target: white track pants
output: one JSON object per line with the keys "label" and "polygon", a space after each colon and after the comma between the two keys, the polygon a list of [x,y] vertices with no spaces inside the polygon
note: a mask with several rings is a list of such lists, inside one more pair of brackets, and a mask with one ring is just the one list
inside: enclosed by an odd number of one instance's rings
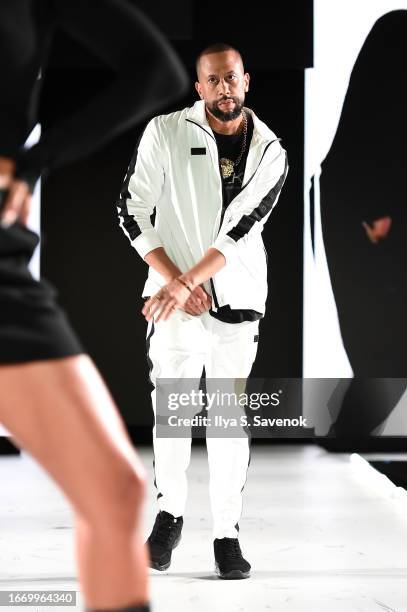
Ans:
{"label": "white track pants", "polygon": [[[231,379],[248,377],[257,352],[259,327],[259,321],[232,324],[219,321],[206,312],[196,318],[177,309],[168,320],[156,322],[150,321],[147,330],[147,347],[151,381],[155,388],[157,378],[181,378],[196,379],[197,390],[204,365],[207,379],[216,378]],[[242,492],[246,479],[250,455],[250,442],[248,437],[223,438],[206,436],[210,480],[209,489],[213,521],[213,538],[237,537],[237,526],[242,510]],[[156,426],[153,431],[155,482],[158,492],[158,502],[160,510],[164,510],[177,517],[184,514],[187,495],[187,481],[186,472],[190,461],[191,449],[191,438],[164,438],[156,436]],[[155,416],[156,410],[156,391],[152,390],[152,403]]]}

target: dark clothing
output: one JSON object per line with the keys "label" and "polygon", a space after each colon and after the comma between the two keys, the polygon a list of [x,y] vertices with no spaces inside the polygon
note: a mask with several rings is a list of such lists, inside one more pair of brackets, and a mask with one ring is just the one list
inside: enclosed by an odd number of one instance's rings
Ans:
{"label": "dark clothing", "polygon": [[[230,178],[222,178],[223,203],[222,210],[222,220],[226,209],[230,203],[238,194],[241,190],[243,183],[244,175],[248,153],[253,132],[253,121],[251,115],[247,112],[247,128],[246,147],[238,166],[234,168],[234,172]],[[227,135],[215,132],[214,133],[218,149],[219,160],[222,158],[227,158],[233,161],[239,157],[241,150],[243,138],[243,134],[231,135]]]}
{"label": "dark clothing", "polygon": [[[61,0],[3,0],[0,4],[0,53],[2,92],[0,103],[0,155],[16,159],[18,163],[17,173],[33,186],[40,172],[85,156],[105,143],[122,131],[130,127],[171,101],[185,82],[185,76],[172,49],[146,17],[134,6],[123,0],[74,1]],[[116,78],[79,110],[45,132],[37,145],[24,152],[22,148],[27,137],[36,123],[39,97],[39,70],[44,67],[52,38],[57,28],[61,28],[87,46],[116,74]]]}
{"label": "dark clothing", "polygon": [[[234,168],[233,174],[227,178],[222,178],[222,187],[223,199],[221,223],[225,212],[230,203],[238,194],[241,191],[249,148],[253,132],[253,121],[250,114],[246,113],[248,122],[247,127],[246,147],[238,166]],[[223,158],[227,158],[233,161],[239,158],[241,150],[243,138],[243,134],[231,135],[227,135],[214,132],[218,150],[219,159]],[[246,309],[232,310],[228,304],[217,309],[217,313],[211,310],[208,312],[214,317],[222,321],[229,323],[240,323],[244,321],[254,321],[263,317],[262,314],[254,310]]]}
{"label": "dark clothing", "polygon": [[39,241],[38,235],[17,223],[7,230],[0,228],[0,364],[7,364],[72,356],[85,352],[69,324],[64,313],[55,301],[56,293],[52,286],[45,281],[38,282],[32,276],[27,266]]}
{"label": "dark clothing", "polygon": [[[148,19],[136,8],[124,0],[77,1],[73,0],[3,0],[0,4],[0,75],[2,86],[0,101],[0,155],[16,160],[16,174],[33,187],[41,172],[85,156],[114,137],[177,98],[186,86],[186,75],[173,50]],[[17,222],[7,229],[0,228],[0,363],[13,363],[70,356],[84,351],[55,300],[55,291],[48,283],[35,281],[27,267],[32,254],[39,241],[38,236]],[[85,44],[117,76],[77,111],[42,133],[39,143],[25,151],[23,146],[37,120],[40,89],[39,70],[44,68],[52,39],[57,28],[61,28]],[[0,204],[5,195],[4,190],[0,195]]]}

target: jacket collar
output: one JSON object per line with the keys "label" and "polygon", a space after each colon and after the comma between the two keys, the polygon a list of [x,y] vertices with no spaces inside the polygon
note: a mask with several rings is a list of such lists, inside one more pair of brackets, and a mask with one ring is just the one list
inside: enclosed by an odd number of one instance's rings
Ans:
{"label": "jacket collar", "polygon": [[[273,141],[277,136],[269,129],[265,123],[260,120],[250,108],[244,107],[246,111],[251,114],[253,121],[253,140],[266,141]],[[207,129],[211,130],[210,126],[207,119],[205,109],[205,104],[204,100],[197,100],[193,106],[186,109],[186,118],[198,124]]]}

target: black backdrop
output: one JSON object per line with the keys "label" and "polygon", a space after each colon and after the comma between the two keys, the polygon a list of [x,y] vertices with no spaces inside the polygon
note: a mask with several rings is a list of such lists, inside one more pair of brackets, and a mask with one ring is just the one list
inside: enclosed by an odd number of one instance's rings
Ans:
{"label": "black backdrop", "polygon": [[[133,426],[150,425],[151,419],[145,350],[145,322],[140,312],[142,302],[140,296],[147,269],[118,226],[115,201],[141,126],[125,134],[91,157],[51,173],[43,182],[42,205],[42,229],[43,235],[42,272],[59,290],[60,298],[85,346],[103,374],[128,425]],[[273,3],[265,20],[261,2],[250,3],[251,10],[243,13],[235,4],[236,15],[218,15],[214,26],[213,11],[206,12],[200,3],[180,1],[163,14],[140,2],[173,41],[191,74],[191,93],[165,113],[195,102],[193,65],[196,53],[207,44],[221,40],[236,45],[244,54],[246,68],[252,74],[251,89],[245,102],[282,138],[289,157],[290,171],[279,202],[264,230],[264,239],[269,255],[269,296],[266,318],[262,321],[258,355],[252,376],[299,377],[302,372],[302,270],[304,68],[312,64],[312,9],[310,1],[296,4],[282,1]],[[70,112],[97,88],[102,86],[110,76],[89,53],[59,32],[54,43],[53,60],[46,71],[41,108],[41,122],[45,128],[64,113]]]}

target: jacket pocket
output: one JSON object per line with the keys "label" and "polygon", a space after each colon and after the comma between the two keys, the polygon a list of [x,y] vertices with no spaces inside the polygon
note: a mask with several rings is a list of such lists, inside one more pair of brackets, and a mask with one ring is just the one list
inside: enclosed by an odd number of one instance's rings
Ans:
{"label": "jacket pocket", "polygon": [[254,280],[261,285],[267,280],[267,254],[260,236],[258,237],[259,245],[246,235],[243,239],[244,241],[239,249],[239,257],[241,264],[245,267],[247,271]]}
{"label": "jacket pocket", "polygon": [[233,308],[240,308],[253,309],[262,312],[267,295],[267,269],[262,248],[260,252],[261,259],[260,266],[255,266],[255,263],[249,258],[253,255],[250,250],[246,248],[242,242],[238,252],[234,258],[223,268],[215,275],[214,280],[219,306],[228,304]]}

